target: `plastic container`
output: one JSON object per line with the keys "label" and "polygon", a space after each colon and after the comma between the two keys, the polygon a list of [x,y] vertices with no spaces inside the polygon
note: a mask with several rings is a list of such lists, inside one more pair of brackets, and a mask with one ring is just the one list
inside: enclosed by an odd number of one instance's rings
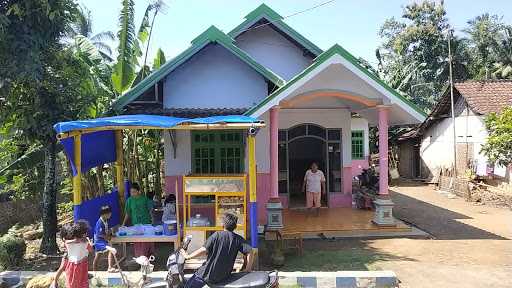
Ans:
{"label": "plastic container", "polygon": [[120,227],[119,227],[117,235],[120,236],[127,236],[127,227],[123,226],[122,226]]}
{"label": "plastic container", "polygon": [[177,235],[177,221],[175,220],[166,220],[168,221],[164,221],[163,228],[163,235],[171,236],[176,235]]}
{"label": "plastic container", "polygon": [[134,234],[132,235],[144,235],[144,225],[138,225],[140,224],[133,226],[133,228]]}
{"label": "plastic container", "polygon": [[210,220],[206,217],[202,217],[201,214],[196,214],[195,217],[191,217],[189,220],[189,225],[187,226],[194,227],[209,227],[210,225]]}
{"label": "plastic container", "polygon": [[162,225],[158,225],[156,226],[155,227],[155,235],[159,236],[163,235],[163,227]]}
{"label": "plastic container", "polygon": [[150,225],[145,225],[144,228],[144,235],[155,235],[155,227],[154,227]]}

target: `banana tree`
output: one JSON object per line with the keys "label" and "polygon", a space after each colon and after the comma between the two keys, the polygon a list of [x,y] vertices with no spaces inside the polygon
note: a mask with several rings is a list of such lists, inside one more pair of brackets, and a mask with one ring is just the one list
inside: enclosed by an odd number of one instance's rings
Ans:
{"label": "banana tree", "polygon": [[[144,79],[150,73],[147,63],[147,56],[149,49],[149,44],[157,15],[163,11],[166,7],[165,3],[161,0],[154,1],[148,5],[146,9],[137,33],[135,31],[135,25],[134,0],[122,0],[122,7],[119,19],[119,29],[117,35],[119,43],[118,46],[118,54],[117,61],[114,66],[112,77],[113,85],[117,93],[121,94],[131,88],[138,74],[140,74],[140,79]],[[139,58],[144,57],[142,65],[139,64]],[[136,72],[138,68],[140,72]]]}

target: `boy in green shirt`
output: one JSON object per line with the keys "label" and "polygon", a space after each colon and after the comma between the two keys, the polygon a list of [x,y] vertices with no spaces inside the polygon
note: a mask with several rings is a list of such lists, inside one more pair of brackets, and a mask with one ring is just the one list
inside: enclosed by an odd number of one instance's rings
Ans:
{"label": "boy in green shirt", "polygon": [[[144,195],[141,194],[140,187],[137,183],[132,183],[130,190],[130,197],[127,199],[125,207],[125,217],[123,222],[123,226],[127,226],[126,225],[130,219],[132,225],[143,224],[151,224],[151,212],[153,208],[153,202]],[[141,256],[143,255],[148,257],[152,255],[154,250],[154,243],[134,243],[135,257]]]}

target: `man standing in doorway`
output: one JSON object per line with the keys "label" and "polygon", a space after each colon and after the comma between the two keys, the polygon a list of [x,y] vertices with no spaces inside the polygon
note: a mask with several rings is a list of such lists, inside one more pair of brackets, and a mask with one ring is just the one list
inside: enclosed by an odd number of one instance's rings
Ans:
{"label": "man standing in doorway", "polygon": [[326,180],[323,172],[318,169],[318,164],[314,161],[306,172],[304,179],[303,186],[303,190],[306,194],[307,203],[307,207],[310,211],[311,208],[316,208],[316,214],[319,215],[319,209],[321,206],[321,195],[326,193],[325,184]]}

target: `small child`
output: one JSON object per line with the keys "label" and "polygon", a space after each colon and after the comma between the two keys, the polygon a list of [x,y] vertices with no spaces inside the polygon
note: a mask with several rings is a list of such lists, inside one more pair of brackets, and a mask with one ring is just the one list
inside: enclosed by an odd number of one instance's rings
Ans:
{"label": "small child", "polygon": [[73,224],[63,227],[61,231],[61,235],[65,240],[65,247],[68,255],[62,259],[61,266],[57,272],[53,285],[55,287],[57,287],[57,283],[61,273],[65,270],[66,278],[66,287],[75,288],[89,288],[88,277],[88,255],[92,248],[91,242],[87,237],[89,226],[87,222],[83,220],[80,220]]}
{"label": "small child", "polygon": [[114,268],[113,263],[113,256],[116,252],[116,250],[108,245],[108,241],[110,240],[112,234],[109,228],[108,220],[112,217],[112,209],[108,206],[103,206],[100,210],[100,216],[95,226],[94,233],[94,242],[95,256],[93,262],[93,271],[95,271],[97,262],[101,254],[108,253],[108,269],[107,271],[111,273],[118,272],[118,270]]}
{"label": "small child", "polygon": [[[52,283],[50,287],[53,288],[57,288],[58,286],[58,281],[62,273],[63,272],[64,272],[67,261],[67,252],[66,250],[61,260],[61,264],[54,277]],[[72,239],[71,235],[70,233],[72,224],[64,224],[60,231],[60,236],[62,241],[64,242],[67,240]]]}

